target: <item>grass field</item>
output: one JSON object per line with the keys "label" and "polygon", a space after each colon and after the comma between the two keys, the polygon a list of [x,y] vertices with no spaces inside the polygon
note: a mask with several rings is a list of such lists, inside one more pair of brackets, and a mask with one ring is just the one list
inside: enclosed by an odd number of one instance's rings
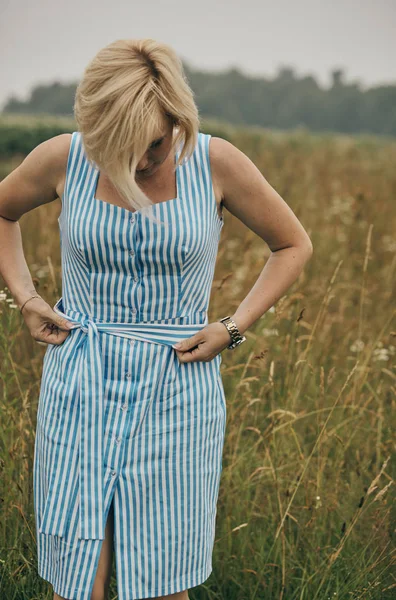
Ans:
{"label": "grass field", "polygon": [[[396,598],[396,583],[393,572],[395,553],[395,504],[394,500],[396,379],[395,359],[396,339],[395,308],[396,286],[396,141],[363,137],[311,136],[307,132],[283,133],[227,128],[227,138],[247,154],[295,212],[313,241],[314,254],[299,278],[278,303],[246,331],[247,342],[234,351],[223,351],[222,374],[227,401],[227,424],[213,560],[214,571],[207,582],[189,592],[192,599],[229,600],[363,600]],[[52,599],[51,587],[37,576],[32,487],[33,448],[41,369],[45,348],[33,341],[2,280],[0,286],[1,392],[1,540],[0,598],[5,599]],[[209,319],[215,320],[234,311],[255,282],[270,253],[267,244],[226,211],[212,292]],[[26,258],[38,291],[52,306],[61,294],[59,234],[57,220],[61,206],[59,200],[24,215],[20,221]],[[17,165],[19,160],[12,157],[2,162],[2,175]],[[117,598],[114,571],[110,598]]]}

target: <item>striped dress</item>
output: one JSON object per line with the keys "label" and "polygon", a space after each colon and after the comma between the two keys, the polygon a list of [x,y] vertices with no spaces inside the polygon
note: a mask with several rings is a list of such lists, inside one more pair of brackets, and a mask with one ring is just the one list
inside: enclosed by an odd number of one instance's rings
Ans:
{"label": "striped dress", "polygon": [[[223,219],[218,216],[209,163],[209,135],[199,132],[193,155],[176,169],[177,197],[134,212],[95,197],[99,171],[87,158],[79,131],[72,134],[61,213],[59,218],[62,270],[62,294],[53,309],[75,324],[62,345],[49,344],[44,357],[36,426],[33,480],[39,575],[51,583],[56,594],[69,599],[90,600],[110,508],[114,515],[114,544],[118,600],[141,599],[167,595],[199,585],[211,575],[216,515],[226,418],[226,403],[220,370],[221,354],[207,362],[180,363],[172,344],[190,337],[208,324],[208,307]],[[152,211],[158,222],[147,218],[146,210]]]}

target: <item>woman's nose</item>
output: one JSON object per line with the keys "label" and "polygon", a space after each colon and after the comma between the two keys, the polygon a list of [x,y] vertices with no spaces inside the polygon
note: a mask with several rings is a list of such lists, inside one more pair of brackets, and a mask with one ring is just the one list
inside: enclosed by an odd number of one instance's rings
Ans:
{"label": "woman's nose", "polygon": [[140,161],[137,166],[137,170],[141,170],[146,168],[149,167],[152,161],[149,160],[151,159],[147,156],[147,152],[142,159]]}

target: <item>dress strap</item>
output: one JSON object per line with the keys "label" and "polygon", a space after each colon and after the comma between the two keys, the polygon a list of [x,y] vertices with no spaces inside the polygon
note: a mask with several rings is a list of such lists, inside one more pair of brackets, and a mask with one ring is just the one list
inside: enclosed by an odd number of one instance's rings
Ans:
{"label": "dress strap", "polygon": [[79,165],[79,132],[76,131],[72,132],[67,161],[65,182],[63,194],[61,199],[62,207],[61,213],[58,220],[60,220],[63,214],[69,216],[70,203],[69,200],[75,187]]}
{"label": "dress strap", "polygon": [[67,164],[64,191],[62,199],[62,209],[60,218],[64,213],[68,220],[72,218],[73,212],[78,211],[77,205],[82,199],[85,200],[87,196],[93,192],[95,181],[96,171],[94,165],[87,159],[83,145],[80,131],[73,131],[71,139]]}
{"label": "dress strap", "polygon": [[212,137],[210,134],[200,132],[199,137],[199,150],[202,174],[207,199],[209,205],[210,215],[221,228],[223,226],[224,222],[223,218],[220,218],[218,214],[217,205],[213,184],[212,173],[210,161],[210,141]]}

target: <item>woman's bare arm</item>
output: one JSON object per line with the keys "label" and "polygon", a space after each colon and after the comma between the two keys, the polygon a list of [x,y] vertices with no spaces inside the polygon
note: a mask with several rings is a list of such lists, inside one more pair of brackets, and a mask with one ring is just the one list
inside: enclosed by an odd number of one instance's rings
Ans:
{"label": "woman's bare arm", "polygon": [[65,178],[66,166],[71,134],[61,134],[40,144],[24,159],[22,163],[0,182],[0,272],[16,303],[19,307],[36,291],[24,256],[20,226],[18,220],[25,213],[43,204],[49,203],[58,197]]}
{"label": "woman's bare arm", "polygon": [[215,137],[210,141],[210,156],[213,178],[221,191],[223,206],[266,242],[271,250],[271,254],[253,287],[232,316],[242,333],[266,312],[287,290],[297,278],[313,251],[311,240],[302,225],[288,205],[269,183],[251,160],[242,152],[228,141]]}

